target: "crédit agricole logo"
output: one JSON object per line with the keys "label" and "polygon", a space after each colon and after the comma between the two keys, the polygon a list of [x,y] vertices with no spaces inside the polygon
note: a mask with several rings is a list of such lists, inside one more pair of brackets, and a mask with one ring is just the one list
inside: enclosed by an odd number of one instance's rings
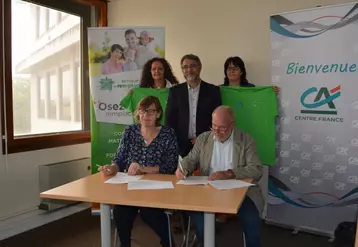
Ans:
{"label": "cr\u00e9dit agricole logo", "polygon": [[343,122],[343,118],[338,116],[338,111],[336,107],[336,101],[340,98],[341,94],[341,85],[338,85],[330,89],[327,87],[316,88],[318,87],[312,87],[306,90],[301,94],[300,101],[303,108],[300,112],[303,115],[295,116],[295,120],[306,120],[313,121],[330,122],[334,122],[338,123]]}

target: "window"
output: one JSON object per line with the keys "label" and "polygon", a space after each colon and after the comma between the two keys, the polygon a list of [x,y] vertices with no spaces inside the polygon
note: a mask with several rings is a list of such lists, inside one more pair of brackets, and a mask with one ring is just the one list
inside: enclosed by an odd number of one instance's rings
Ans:
{"label": "window", "polygon": [[48,118],[52,119],[56,119],[57,111],[58,100],[57,100],[59,96],[58,93],[58,75],[54,73],[52,73],[49,77],[49,84],[50,100],[48,110]]}
{"label": "window", "polygon": [[71,120],[71,110],[73,105],[78,102],[73,102],[72,98],[72,94],[76,88],[77,84],[80,84],[72,78],[75,71],[71,71],[69,67],[64,67],[66,68],[62,68],[61,85],[62,83],[61,98],[61,110],[60,119],[63,120]]}
{"label": "window", "polygon": [[[39,93],[38,110],[38,117],[41,118],[45,118],[46,114],[45,111],[46,113],[45,103],[46,105],[46,91],[45,78],[40,78],[39,81]],[[14,98],[16,98],[15,96]]]}
{"label": "window", "polygon": [[[90,27],[91,23],[98,23],[98,26],[107,26],[107,2],[100,0],[34,0],[30,2],[21,0],[10,0],[1,2],[0,9],[1,17],[4,21],[4,25],[0,25],[0,57],[4,57],[4,68],[0,65],[0,78],[4,78],[5,89],[1,88],[1,95],[5,95],[6,109],[1,109],[2,134],[6,136],[7,152],[11,153],[90,142],[89,103],[82,105],[82,102],[89,102],[89,82],[88,78],[82,78],[82,69],[88,69],[87,27]],[[48,34],[52,33],[44,39],[39,36]],[[96,16],[96,21],[91,20],[91,16]],[[22,38],[26,36],[26,43]],[[72,41],[77,38],[77,42]]]}
{"label": "window", "polygon": [[48,28],[50,29],[55,26],[58,22],[59,18],[59,12],[51,9],[48,9],[49,13],[49,24]]}
{"label": "window", "polygon": [[14,125],[15,135],[23,135],[29,133],[31,129],[31,116],[30,93],[30,83],[29,78],[25,77],[13,77],[13,89],[14,95],[18,100],[13,104],[14,112]]}
{"label": "window", "polygon": [[64,12],[60,12],[60,20],[62,20],[68,16],[68,14]]}
{"label": "window", "polygon": [[81,73],[81,68],[79,64],[77,64],[77,83],[77,87],[76,94],[77,92],[76,103],[76,121],[80,122],[82,117],[81,116],[81,111],[82,113],[81,107],[82,103],[81,102],[82,96],[81,98],[82,93],[81,90],[82,86]]}
{"label": "window", "polygon": [[[38,14],[39,12],[38,21],[39,19],[38,26],[38,36],[41,36],[46,32],[48,24],[48,13],[47,8],[43,7],[38,7],[39,11]],[[16,2],[12,5],[16,8],[19,3],[15,3],[20,1],[14,1]],[[23,3],[23,5],[27,5],[25,4]],[[26,6],[29,7],[29,6],[30,5]],[[14,2],[13,0],[11,1]],[[24,12],[27,10],[23,11]]]}

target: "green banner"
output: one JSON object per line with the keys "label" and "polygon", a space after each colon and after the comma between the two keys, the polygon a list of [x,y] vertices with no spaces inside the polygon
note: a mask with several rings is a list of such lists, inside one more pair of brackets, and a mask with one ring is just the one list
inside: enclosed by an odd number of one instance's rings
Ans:
{"label": "green banner", "polygon": [[127,112],[119,103],[123,98],[127,96],[130,89],[138,87],[141,76],[143,66],[149,60],[155,57],[164,57],[165,53],[165,29],[161,27],[128,27],[124,28],[114,27],[106,28],[89,28],[88,32],[89,48],[89,63],[91,94],[91,143],[92,173],[96,173],[99,165],[111,164],[117,150],[123,130],[128,125],[133,123],[133,119],[132,114]]}
{"label": "green banner", "polygon": [[[96,173],[99,165],[107,164],[111,164],[114,157],[119,144],[122,133],[126,125],[120,124],[106,123],[96,122],[95,118],[91,118],[91,144],[92,174]],[[94,108],[91,104],[91,113],[94,114]]]}

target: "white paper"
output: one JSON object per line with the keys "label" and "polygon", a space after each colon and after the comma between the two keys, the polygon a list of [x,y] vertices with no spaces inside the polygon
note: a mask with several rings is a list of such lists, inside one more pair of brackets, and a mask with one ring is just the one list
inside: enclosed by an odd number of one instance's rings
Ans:
{"label": "white paper", "polygon": [[208,183],[208,176],[190,176],[185,179],[178,181],[177,184],[188,185],[207,185]]}
{"label": "white paper", "polygon": [[124,173],[118,172],[115,176],[111,178],[106,181],[105,182],[105,183],[118,184],[125,184],[131,181],[136,181],[142,178],[143,176],[141,175],[131,176],[126,173]]}
{"label": "white paper", "polygon": [[146,180],[139,180],[135,181],[132,181],[128,182],[128,190],[151,190],[170,189],[174,189],[174,186],[172,182],[170,181],[164,181]]}
{"label": "white paper", "polygon": [[219,190],[225,190],[239,188],[252,186],[255,184],[248,183],[243,181],[232,179],[228,180],[221,180],[209,181],[209,184],[215,188]]}

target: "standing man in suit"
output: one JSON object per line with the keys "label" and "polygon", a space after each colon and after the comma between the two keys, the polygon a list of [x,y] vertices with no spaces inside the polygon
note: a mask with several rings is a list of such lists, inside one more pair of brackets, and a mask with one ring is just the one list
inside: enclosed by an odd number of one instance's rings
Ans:
{"label": "standing man in suit", "polygon": [[181,58],[181,66],[186,82],[173,87],[169,89],[169,94],[167,104],[165,121],[166,125],[174,129],[177,135],[179,147],[179,153],[183,158],[190,152],[196,140],[196,137],[202,133],[210,130],[211,122],[211,114],[216,108],[221,105],[221,97],[219,87],[201,80],[200,75],[202,65],[198,56],[191,54],[187,54]]}

